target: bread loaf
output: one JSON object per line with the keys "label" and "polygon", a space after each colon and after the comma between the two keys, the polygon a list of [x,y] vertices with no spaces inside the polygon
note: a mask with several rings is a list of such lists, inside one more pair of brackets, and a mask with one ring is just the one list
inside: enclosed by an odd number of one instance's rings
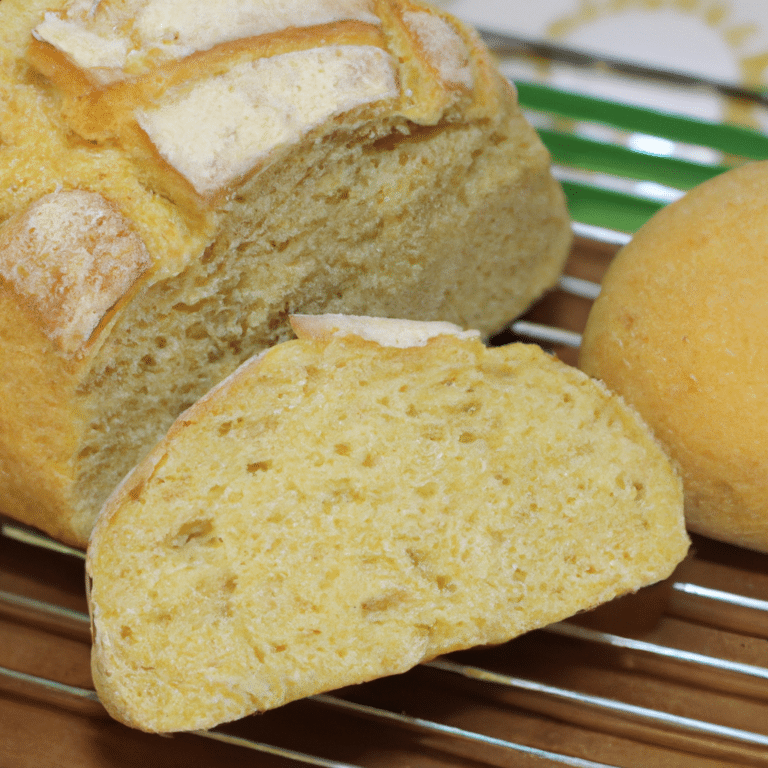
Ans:
{"label": "bread loaf", "polygon": [[499,643],[668,576],[687,551],[680,482],[663,451],[636,414],[599,384],[529,344],[487,348],[473,334],[435,324],[329,317],[296,319],[300,339],[279,344],[245,364],[180,417],[163,440],[109,498],[95,526],[87,558],[93,631],[92,670],[100,700],[117,719],[140,729],[163,732],[204,728],[322,691],[404,671],[428,658],[474,645]]}
{"label": "bread loaf", "polygon": [[506,324],[555,282],[569,248],[570,230],[562,192],[549,173],[549,158],[475,34],[446,14],[408,0],[81,0],[4,0],[0,5],[0,376],[0,510],[77,546],[84,546],[97,511],[112,488],[183,410],[249,356],[289,336],[288,313],[330,311],[446,320],[492,332]]}
{"label": "bread loaf", "polygon": [[686,516],[690,530],[727,542],[768,552],[768,385],[764,356],[768,343],[768,163],[760,162],[723,174],[693,190],[650,220],[613,261],[589,317],[581,349],[580,366],[621,394],[640,412],[679,466],[684,482]]}

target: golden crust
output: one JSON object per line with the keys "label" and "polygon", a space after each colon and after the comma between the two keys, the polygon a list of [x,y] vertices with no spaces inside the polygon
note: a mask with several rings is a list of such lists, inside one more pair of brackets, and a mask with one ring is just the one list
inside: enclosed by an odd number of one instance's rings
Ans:
{"label": "golden crust", "polygon": [[79,449],[82,415],[72,408],[73,397],[82,373],[82,361],[60,354],[51,338],[41,331],[38,315],[26,304],[20,303],[17,293],[3,289],[0,293],[0,346],[5,373],[0,379],[0,496],[3,513],[35,525],[66,542],[81,544],[85,532],[80,528],[73,534],[71,490],[75,455]]}
{"label": "golden crust", "polygon": [[[45,75],[67,95],[62,112],[70,128],[85,140],[100,142],[117,141],[134,159],[144,182],[168,195],[194,218],[200,210],[214,207],[233,183],[208,190],[196,189],[193,181],[168,159],[142,126],[141,116],[235,69],[249,64],[319,47],[356,45],[383,48],[383,35],[378,27],[358,21],[343,21],[317,27],[280,30],[257,37],[228,40],[208,50],[196,51],[183,58],[161,63],[147,72],[105,84],[94,80],[70,59],[48,42],[36,39],[31,42],[28,57],[33,66]],[[239,182],[256,171],[265,161],[255,152],[244,172],[237,174],[233,181]]]}
{"label": "golden crust", "polygon": [[[29,62],[68,95],[62,112],[70,128],[87,141],[116,141],[142,165],[142,178],[187,207],[192,217],[198,208],[216,204],[233,181],[242,181],[248,171],[237,173],[230,183],[209,189],[196,184],[183,167],[172,161],[146,130],[141,115],[164,106],[170,101],[245,64],[319,47],[352,45],[384,47],[385,35],[393,46],[399,62],[399,98],[382,100],[374,114],[397,113],[423,124],[434,124],[453,106],[491,114],[497,107],[485,82],[489,74],[479,41],[456,21],[418,4],[379,2],[378,11],[388,23],[386,33],[379,26],[354,19],[309,26],[272,30],[256,37],[226,38],[210,46],[140,68],[137,74],[122,72],[106,79],[103,68],[82,66],[68,53],[35,32],[27,54]],[[88,13],[79,22],[84,30],[100,28]],[[251,173],[265,162],[259,152],[251,162]],[[130,46],[130,25],[118,37]],[[347,109],[351,121],[359,118],[354,111]],[[205,99],[210,100],[210,88]]]}
{"label": "golden crust", "polygon": [[753,163],[710,180],[663,210],[638,232],[612,264],[585,330],[580,366],[603,381],[637,407],[680,466],[684,481],[688,524],[693,531],[742,546],[768,551],[768,454],[768,384],[763,357],[768,341],[768,303],[766,299],[766,238],[768,234],[768,163]]}

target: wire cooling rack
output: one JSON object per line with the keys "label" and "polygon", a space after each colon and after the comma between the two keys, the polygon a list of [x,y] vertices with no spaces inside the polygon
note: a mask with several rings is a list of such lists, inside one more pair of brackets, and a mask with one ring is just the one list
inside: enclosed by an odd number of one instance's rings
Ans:
{"label": "wire cooling rack", "polygon": [[[206,732],[163,737],[139,733],[108,719],[92,689],[89,664],[90,634],[84,590],[83,555],[7,520],[0,529],[0,768],[75,766],[98,768],[249,765],[272,768],[306,765],[334,768],[478,766],[620,766],[708,768],[735,765],[768,766],[768,556],[695,537],[692,552],[669,580],[562,623],[528,634],[502,646],[451,654],[398,676],[310,698]],[[496,344],[519,338],[536,341],[574,364],[584,323],[609,260],[651,214],[689,188],[735,164],[768,156],[768,139],[757,131],[656,112],[517,79],[518,96],[551,152],[574,218],[575,248],[558,288],[492,341]],[[572,52],[485,33],[495,47],[543,62],[566,61],[581,68],[595,63],[568,59]],[[727,96],[761,103],[762,95],[742,91]],[[673,74],[642,72],[632,75],[668,82]],[[717,83],[685,82],[685,87],[718,89]],[[621,61],[601,64],[620,71]],[[663,153],[649,154],[647,147],[663,147]]]}

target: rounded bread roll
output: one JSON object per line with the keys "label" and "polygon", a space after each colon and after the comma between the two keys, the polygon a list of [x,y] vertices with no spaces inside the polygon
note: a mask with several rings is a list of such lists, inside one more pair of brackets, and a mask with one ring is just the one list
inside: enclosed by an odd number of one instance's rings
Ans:
{"label": "rounded bread roll", "polygon": [[728,172],[703,184],[655,215],[613,260],[588,319],[580,355],[580,367],[626,398],[643,416],[680,467],[683,476],[687,522],[691,531],[749,548],[768,552],[768,380],[765,353],[768,341],[768,163],[758,161]]}

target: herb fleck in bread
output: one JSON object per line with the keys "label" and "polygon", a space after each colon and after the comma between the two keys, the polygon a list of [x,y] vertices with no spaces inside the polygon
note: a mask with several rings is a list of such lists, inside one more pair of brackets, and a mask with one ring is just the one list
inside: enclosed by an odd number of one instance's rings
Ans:
{"label": "herb fleck in bread", "polygon": [[667,577],[686,552],[681,485],[664,453],[635,413],[602,386],[530,345],[489,349],[467,333],[437,325],[363,319],[299,317],[294,323],[302,338],[280,344],[246,364],[180,417],[168,434],[107,502],[94,530],[87,559],[94,638],[92,667],[99,698],[115,717],[134,727],[159,732],[204,728],[315,693],[403,671],[433,656],[475,645],[500,642]]}
{"label": "herb fleck in bread", "polygon": [[549,173],[549,156],[519,110],[513,89],[501,78],[477,37],[450,16],[409,0],[100,0],[3,0],[0,4],[0,489],[0,510],[84,548],[95,514],[108,494],[183,410],[255,352],[289,337],[288,313],[345,312],[446,320],[491,333],[506,324],[556,281],[569,248],[570,230],[562,192]]}

